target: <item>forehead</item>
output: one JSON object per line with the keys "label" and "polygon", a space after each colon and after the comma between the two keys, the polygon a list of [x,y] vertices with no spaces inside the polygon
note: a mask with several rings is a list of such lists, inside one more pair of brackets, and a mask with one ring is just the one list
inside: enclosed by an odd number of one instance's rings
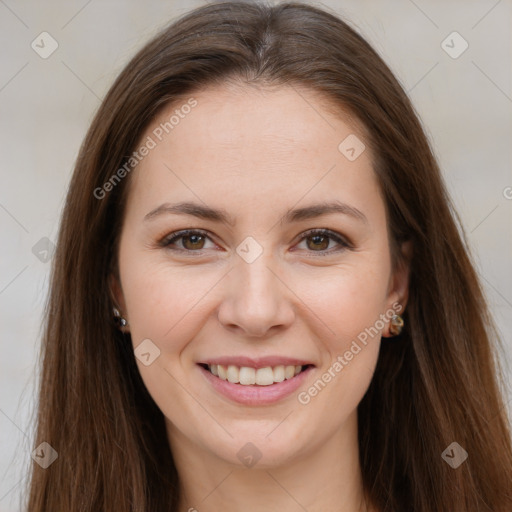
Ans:
{"label": "forehead", "polygon": [[[337,151],[339,142],[351,133],[363,138],[361,124],[337,107],[338,116],[333,115],[334,107],[324,96],[312,90],[297,86],[271,87],[226,84],[208,87],[178,101],[164,109],[147,133],[159,128],[164,130],[162,136],[170,144],[181,145],[184,151],[198,148],[201,142],[201,152],[193,151],[190,156],[228,157],[237,161],[250,157],[250,162],[256,162],[268,152],[273,152],[287,160],[298,158],[305,153],[313,155],[331,150]],[[174,126],[167,134],[165,123],[173,118]],[[192,108],[186,108],[192,96],[197,104]]]}
{"label": "forehead", "polygon": [[360,124],[340,109],[336,111],[326,98],[309,89],[292,86],[273,87],[233,86],[226,85],[206,88],[184,97],[163,109],[141,138],[142,142],[152,139],[154,146],[142,160],[133,176],[135,194],[150,201],[177,199],[178,195],[195,196],[210,202],[240,201],[247,206],[257,199],[260,205],[264,199],[297,202],[302,197],[312,200],[322,195],[322,200],[352,197],[355,201],[363,202],[379,195],[377,183],[365,135]]}

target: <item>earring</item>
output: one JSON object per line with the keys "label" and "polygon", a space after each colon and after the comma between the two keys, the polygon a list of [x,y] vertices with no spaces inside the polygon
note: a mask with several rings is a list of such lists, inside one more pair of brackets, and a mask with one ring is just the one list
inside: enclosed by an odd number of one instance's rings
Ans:
{"label": "earring", "polygon": [[120,327],[126,327],[127,325],[127,320],[123,317],[122,317],[120,312],[117,308],[113,307],[113,313],[116,320],[116,321]]}
{"label": "earring", "polygon": [[389,331],[392,336],[396,336],[400,334],[404,326],[404,320],[402,316],[400,315],[394,314],[391,318]]}

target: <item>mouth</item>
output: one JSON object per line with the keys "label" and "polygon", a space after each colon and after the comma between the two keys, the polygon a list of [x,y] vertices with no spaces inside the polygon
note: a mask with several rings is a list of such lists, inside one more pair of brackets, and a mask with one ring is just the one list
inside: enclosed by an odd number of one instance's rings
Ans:
{"label": "mouth", "polygon": [[219,364],[213,363],[198,363],[197,366],[207,383],[214,392],[239,404],[257,406],[270,405],[283,400],[299,388],[313,372],[315,367],[313,364],[294,364],[267,366],[238,366],[230,364]]}
{"label": "mouth", "polygon": [[232,384],[238,384],[244,386],[270,386],[293,378],[313,366],[312,364],[300,365],[285,365],[267,366],[262,368],[258,368],[243,366],[199,363],[201,367],[208,371],[214,376],[222,380],[227,381]]}

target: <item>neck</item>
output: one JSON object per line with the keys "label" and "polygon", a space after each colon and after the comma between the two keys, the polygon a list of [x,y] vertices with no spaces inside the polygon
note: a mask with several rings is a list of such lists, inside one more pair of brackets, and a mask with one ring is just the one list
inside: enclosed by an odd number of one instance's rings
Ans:
{"label": "neck", "polygon": [[[229,462],[208,451],[202,449],[170,424],[167,425],[170,444],[180,479],[181,493],[179,512],[232,512],[249,509],[253,512],[267,512],[271,503],[273,509],[282,512],[295,512],[302,509],[311,512],[329,511],[344,512],[371,512],[370,503],[366,504],[362,484],[357,437],[357,413],[353,414],[339,430],[326,440],[319,440],[318,445],[301,451],[299,455],[293,453],[285,460],[275,464],[267,463],[264,467],[257,464],[251,468]],[[241,446],[246,443],[234,443]]]}

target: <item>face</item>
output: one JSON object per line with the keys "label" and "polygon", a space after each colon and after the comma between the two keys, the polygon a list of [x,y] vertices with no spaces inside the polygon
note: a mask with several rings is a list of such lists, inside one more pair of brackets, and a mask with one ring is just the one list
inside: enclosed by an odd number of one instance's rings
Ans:
{"label": "face", "polygon": [[166,109],[140,140],[152,146],[132,174],[119,248],[119,281],[112,279],[115,296],[127,322],[142,379],[166,419],[171,446],[178,443],[200,449],[205,456],[241,465],[240,449],[250,441],[262,467],[281,464],[306,455],[356,424],[356,408],[372,380],[382,336],[388,335],[390,315],[406,302],[407,274],[403,269],[392,272],[385,207],[362,132],[352,119],[332,113],[312,90],[296,88],[261,89],[227,86],[207,88]]}

